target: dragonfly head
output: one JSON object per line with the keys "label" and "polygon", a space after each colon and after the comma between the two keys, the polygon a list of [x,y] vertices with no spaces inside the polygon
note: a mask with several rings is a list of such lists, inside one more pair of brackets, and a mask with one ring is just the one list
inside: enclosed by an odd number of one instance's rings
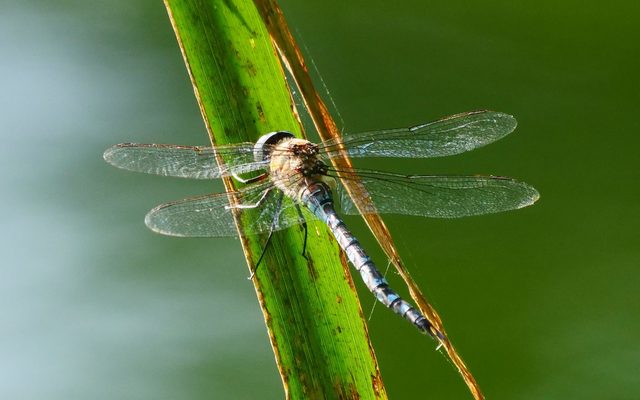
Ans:
{"label": "dragonfly head", "polygon": [[258,141],[255,143],[253,151],[254,155],[254,160],[257,162],[261,162],[269,159],[271,147],[286,138],[292,138],[295,136],[291,133],[286,131],[278,131],[266,134],[260,137]]}

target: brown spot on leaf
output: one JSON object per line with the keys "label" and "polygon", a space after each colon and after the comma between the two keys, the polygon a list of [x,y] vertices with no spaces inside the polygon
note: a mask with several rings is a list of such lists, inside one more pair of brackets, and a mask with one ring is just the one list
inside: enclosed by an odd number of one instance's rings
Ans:
{"label": "brown spot on leaf", "polygon": [[257,104],[256,102],[256,109],[258,116],[259,120],[264,123],[266,120],[264,112],[262,105],[258,102]]}
{"label": "brown spot on leaf", "polygon": [[375,375],[371,375],[372,383],[372,388],[377,398],[380,396],[381,391],[384,388],[382,380],[379,372]]}
{"label": "brown spot on leaf", "polygon": [[334,389],[338,399],[345,400],[357,400],[361,398],[354,383],[350,382],[346,384],[340,383],[334,384]]}
{"label": "brown spot on leaf", "polygon": [[348,261],[346,257],[346,254],[342,251],[341,250],[339,255],[341,260],[342,265],[345,266],[345,278],[351,289],[355,292],[356,290],[355,285],[348,270]]}
{"label": "brown spot on leaf", "polygon": [[310,276],[313,281],[316,281],[318,276],[318,273],[314,263],[312,259],[311,258],[307,258],[307,268]]}
{"label": "brown spot on leaf", "polygon": [[246,67],[248,72],[250,76],[256,76],[257,74],[257,69],[255,65],[250,61],[247,61],[246,63]]}

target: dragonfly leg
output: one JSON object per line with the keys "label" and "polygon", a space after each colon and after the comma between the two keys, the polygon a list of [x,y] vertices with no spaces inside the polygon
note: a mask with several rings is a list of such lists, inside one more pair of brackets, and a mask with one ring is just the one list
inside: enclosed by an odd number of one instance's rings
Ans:
{"label": "dragonfly leg", "polygon": [[[274,214],[274,218],[271,225],[269,233],[261,254],[255,266],[251,271],[251,275],[247,278],[250,280],[254,277],[257,270],[265,255],[274,231],[277,226],[279,221],[279,217],[282,206],[283,196],[284,198],[284,193],[281,191],[277,200],[276,208]],[[265,191],[268,192],[269,190]]]}
{"label": "dragonfly leg", "polygon": [[308,259],[305,253],[306,253],[307,240],[308,236],[308,228],[306,220],[303,215],[300,206],[296,202],[296,208],[298,215],[301,226],[302,225],[304,232],[302,255],[307,261]]}
{"label": "dragonfly leg", "polygon": [[264,173],[259,175],[255,177],[246,179],[241,177],[235,172],[231,172],[231,176],[239,182],[243,184],[247,184],[257,182],[266,178],[268,173]]}
{"label": "dragonfly leg", "polygon": [[271,188],[265,190],[261,197],[260,197],[256,203],[250,204],[225,205],[225,209],[227,210],[232,209],[251,209],[259,207],[266,198],[270,192]]}

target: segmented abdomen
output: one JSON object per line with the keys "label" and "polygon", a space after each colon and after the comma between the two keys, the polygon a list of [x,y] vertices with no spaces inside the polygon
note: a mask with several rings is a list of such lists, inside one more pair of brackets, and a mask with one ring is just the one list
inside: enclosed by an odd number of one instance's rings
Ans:
{"label": "segmented abdomen", "polygon": [[366,286],[380,302],[409,321],[422,332],[432,335],[431,325],[421,313],[397,294],[394,290],[390,288],[386,280],[378,270],[356,238],[352,235],[334,209],[332,195],[328,186],[321,182],[316,182],[309,185],[301,192],[300,201],[307,207],[320,219],[328,225],[340,246],[345,252],[349,260],[361,276]]}

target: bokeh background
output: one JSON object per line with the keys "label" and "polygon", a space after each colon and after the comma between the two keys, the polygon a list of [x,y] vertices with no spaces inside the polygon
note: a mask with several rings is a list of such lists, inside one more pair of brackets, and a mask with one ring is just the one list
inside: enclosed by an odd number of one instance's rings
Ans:
{"label": "bokeh background", "polygon": [[[286,16],[328,87],[346,132],[407,126],[468,110],[488,108],[516,115],[520,125],[513,135],[482,150],[446,159],[358,164],[415,173],[477,173],[515,176],[537,187],[543,196],[536,206],[518,212],[448,221],[392,216],[386,217],[408,266],[442,316],[451,337],[490,399],[640,399],[640,179],[638,149],[640,142],[640,3],[631,1],[450,2],[446,1],[282,1]],[[283,395],[261,314],[237,240],[173,239],[152,234],[143,224],[144,213],[159,202],[220,190],[220,185],[139,175],[113,169],[101,160],[103,149],[123,141],[206,144],[207,138],[162,1],[71,1],[3,0],[0,4],[0,208],[0,397],[6,399],[279,399]],[[430,341],[380,307],[370,320],[370,331],[390,398],[470,399],[454,368]],[[352,217],[348,222],[381,265],[386,262],[362,223]],[[358,282],[365,314],[374,302]]]}

